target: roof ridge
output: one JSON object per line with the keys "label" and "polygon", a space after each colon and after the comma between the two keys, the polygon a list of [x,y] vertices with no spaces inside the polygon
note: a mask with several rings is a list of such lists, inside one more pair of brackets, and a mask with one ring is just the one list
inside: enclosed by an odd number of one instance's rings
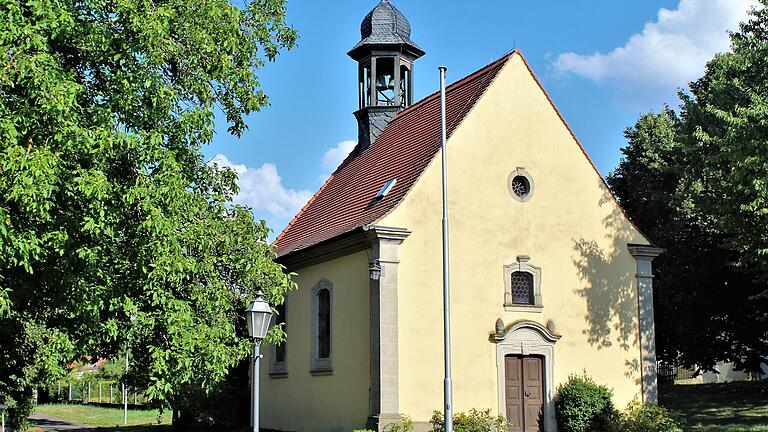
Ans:
{"label": "roof ridge", "polygon": [[[475,89],[472,97],[466,100],[464,106],[457,112],[455,117],[452,119],[450,124],[446,124],[447,134],[447,139],[451,137],[455,131],[469,114],[498,76],[498,73],[491,75],[490,73],[499,63],[503,63],[502,68],[510,58],[516,53],[521,54],[516,50],[512,50],[497,60],[479,70],[465,78],[469,78],[473,75],[479,75],[475,78],[480,78],[481,75],[485,75],[484,78],[490,78],[489,82],[479,86]],[[400,200],[396,202],[383,214],[372,223],[377,223],[387,216],[404,202],[412,189],[411,187]],[[423,176],[425,170],[421,170],[415,177],[414,184]],[[437,151],[429,158],[431,163],[435,158]],[[473,99],[472,106],[468,110],[467,107]],[[463,79],[458,82],[465,81]]]}
{"label": "roof ridge", "polygon": [[[338,236],[362,224],[373,223],[397,207],[413,185],[419,179],[439,148],[436,144],[439,132],[437,110],[439,91],[397,114],[388,124],[384,131],[371,146],[362,151],[359,142],[323,185],[302,208],[272,243],[278,257],[311,247],[319,242]],[[514,50],[448,86],[448,126],[454,130],[465,119],[507,62],[518,51]],[[380,186],[379,181],[389,180],[393,177],[403,176],[403,184],[393,196],[375,206],[371,206],[367,194]],[[394,160],[393,164],[378,164],[382,158]],[[401,149],[402,140],[412,142],[412,146]]]}
{"label": "roof ridge", "polygon": [[[498,59],[453,83],[446,89],[446,93],[453,91],[468,83],[486,73],[500,62],[508,60],[513,55],[520,52],[516,49],[508,52]],[[397,113],[391,122],[393,122],[399,117],[405,113],[412,111],[419,105],[424,105],[435,97],[439,96],[439,90],[418,101],[409,107]],[[352,159],[363,151],[358,142],[350,152],[334,171],[334,174]],[[452,120],[456,122],[457,118]],[[371,147],[376,144],[374,142]]]}
{"label": "roof ridge", "polygon": [[[446,93],[453,91],[469,83],[500,63],[506,61],[516,53],[519,53],[519,49],[515,49],[505,54],[501,57],[481,68],[455,82],[450,84],[446,89]],[[394,117],[393,121],[413,111],[438,97],[439,97],[440,91],[439,90],[428,95],[400,112]]]}
{"label": "roof ridge", "polygon": [[618,200],[605,179],[573,130],[554,102],[549,93],[544,86],[522,52],[518,49],[517,51],[525,66],[532,77],[561,121],[564,125],[599,178],[608,191],[621,212],[631,225],[648,243],[653,244],[649,237],[637,226]]}

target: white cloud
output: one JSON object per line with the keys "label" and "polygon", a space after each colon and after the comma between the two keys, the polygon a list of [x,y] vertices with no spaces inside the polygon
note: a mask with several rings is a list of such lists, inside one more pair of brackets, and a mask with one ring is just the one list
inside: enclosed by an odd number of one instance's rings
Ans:
{"label": "white cloud", "polygon": [[673,96],[677,87],[683,87],[703,74],[705,65],[715,54],[729,50],[728,30],[737,30],[739,23],[747,19],[749,9],[758,4],[758,0],[680,0],[677,10],[660,9],[656,21],[646,23],[642,31],[630,37],[626,44],[608,53],[596,53],[589,55],[580,55],[572,52],[560,54],[553,64],[556,71],[562,74],[575,74],[599,83],[615,86],[620,100],[632,104],[654,102]]}
{"label": "white cloud", "polygon": [[357,142],[353,140],[346,140],[339,143],[334,147],[326,151],[322,159],[322,166],[325,171],[334,171],[344,160],[354,148],[356,146]]}
{"label": "white cloud", "polygon": [[317,181],[321,184],[325,182],[336,169],[346,158],[356,145],[358,141],[350,140],[340,141],[335,147],[333,147],[327,150],[324,154],[321,163],[323,172],[324,173],[317,177]]}
{"label": "white cloud", "polygon": [[287,223],[304,205],[312,197],[312,191],[289,189],[282,184],[282,180],[275,165],[271,163],[263,163],[258,169],[241,164],[235,164],[224,155],[218,153],[209,163],[232,168],[238,175],[238,185],[240,190],[234,200],[238,203],[250,206],[258,217],[266,219],[270,227],[275,228],[278,233]]}
{"label": "white cloud", "polygon": [[[211,165],[216,164],[222,167],[229,167],[238,174],[238,180],[239,192],[233,200],[237,203],[246,205],[252,208],[256,217],[265,219],[270,227],[279,233],[301,209],[312,196],[314,192],[303,189],[299,190],[287,188],[283,185],[282,179],[275,164],[271,163],[264,163],[259,168],[234,163],[222,154],[218,154],[210,161]],[[325,181],[332,171],[336,169],[356,145],[356,141],[346,140],[327,150],[322,158],[321,169],[327,173],[319,181]]]}

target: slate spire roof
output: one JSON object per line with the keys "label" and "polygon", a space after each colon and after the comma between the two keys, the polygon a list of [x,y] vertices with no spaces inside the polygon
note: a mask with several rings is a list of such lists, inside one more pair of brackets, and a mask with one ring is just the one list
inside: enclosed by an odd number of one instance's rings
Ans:
{"label": "slate spire roof", "polygon": [[409,22],[405,16],[393,5],[387,0],[382,0],[363,20],[361,24],[361,41],[350,50],[350,55],[357,51],[362,47],[366,46],[387,45],[385,46],[398,45],[403,45],[407,46],[413,50],[419,52],[423,55],[424,51],[414,42],[411,39],[411,27]]}
{"label": "slate spire roof", "polygon": [[[438,93],[434,93],[397,114],[371,146],[362,150],[359,144],[276,239],[273,244],[279,257],[305,249],[379,221],[399,204],[424,171],[440,149],[440,101]],[[447,87],[446,106],[447,131],[449,138],[515,52],[513,52]],[[377,193],[386,183],[394,179],[398,181],[387,195],[376,200]],[[387,1],[383,1],[378,7],[390,7]]]}

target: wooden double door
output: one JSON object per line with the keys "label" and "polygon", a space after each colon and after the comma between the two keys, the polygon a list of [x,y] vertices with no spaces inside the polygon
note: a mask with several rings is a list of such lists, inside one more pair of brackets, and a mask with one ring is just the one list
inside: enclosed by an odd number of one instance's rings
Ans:
{"label": "wooden double door", "polygon": [[544,362],[542,357],[536,356],[526,356],[510,355],[505,357],[505,394],[506,418],[511,423],[510,432],[539,432],[544,430],[543,414],[544,396]]}

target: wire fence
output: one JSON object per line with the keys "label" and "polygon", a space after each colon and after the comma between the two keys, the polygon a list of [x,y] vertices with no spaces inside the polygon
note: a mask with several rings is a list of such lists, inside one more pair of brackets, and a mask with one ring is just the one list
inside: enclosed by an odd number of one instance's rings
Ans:
{"label": "wire fence", "polygon": [[[123,405],[125,401],[123,384],[115,381],[101,381],[73,382],[61,382],[57,384],[55,390],[51,392],[55,402],[68,403],[97,404],[106,404]],[[142,390],[138,391],[129,387],[127,393],[127,400],[130,405],[144,405],[148,402]]]}

